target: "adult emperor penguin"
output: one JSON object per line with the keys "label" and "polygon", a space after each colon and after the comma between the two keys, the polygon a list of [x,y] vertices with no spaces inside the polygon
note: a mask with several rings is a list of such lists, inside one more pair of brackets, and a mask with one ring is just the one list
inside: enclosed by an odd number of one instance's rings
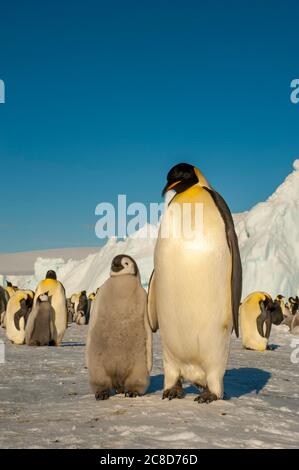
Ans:
{"label": "adult emperor penguin", "polygon": [[281,308],[283,316],[283,320],[282,324],[287,325],[290,329],[293,318],[291,311],[288,305],[286,304],[284,296],[279,294],[279,295],[276,296],[275,301],[277,301],[279,304]]}
{"label": "adult emperor penguin", "polygon": [[9,281],[7,281],[7,285],[6,288],[5,288],[9,298],[13,296],[18,289],[18,287],[17,286],[13,286],[13,284]]}
{"label": "adult emperor penguin", "polygon": [[[155,249],[154,260],[154,269],[149,288],[149,319],[153,331],[160,327],[163,347],[163,356],[165,376],[163,398],[183,398],[182,378],[204,389],[195,400],[208,403],[223,396],[223,379],[227,363],[232,325],[238,337],[238,310],[241,296],[242,280],[242,273],[238,242],[231,213],[223,198],[212,188],[199,169],[189,164],[181,163],[172,168],[167,176],[167,183],[162,194],[174,189],[175,194],[164,213]],[[202,225],[197,227],[196,214],[202,211],[203,218]],[[191,232],[186,230],[188,221],[191,221]],[[191,208],[191,217],[188,218],[186,209]]]}
{"label": "adult emperor penguin", "polygon": [[141,284],[137,263],[129,255],[118,255],[113,259],[109,279],[98,289],[91,314],[87,340],[86,357],[89,374],[90,384],[97,400],[103,400],[108,399],[113,388],[118,393],[124,392],[126,396],[135,397],[142,394],[146,391],[149,381],[149,376],[152,365],[152,333],[149,325],[147,313],[147,295]]}
{"label": "adult emperor penguin", "polygon": [[55,312],[51,304],[51,299],[47,293],[40,295],[36,300],[35,304],[30,314],[26,327],[25,339],[25,343],[30,346],[50,346],[55,344],[55,324],[54,320],[55,316]]}
{"label": "adult emperor penguin", "polygon": [[299,298],[297,295],[295,298],[291,297],[289,298],[289,302],[291,307],[291,311],[292,315],[296,315],[297,311],[299,311]]}
{"label": "adult emperor penguin", "polygon": [[6,318],[6,335],[10,341],[16,344],[24,344],[25,340],[25,330],[28,319],[32,307],[33,301],[33,291],[18,290],[15,294],[11,296],[9,300],[7,305]]}
{"label": "adult emperor penguin", "polygon": [[267,292],[253,292],[245,298],[240,307],[240,323],[242,339],[244,348],[264,352],[268,347],[268,342],[270,335],[272,324],[279,325],[283,320],[283,315],[279,299],[272,300],[272,297]]}
{"label": "adult emperor penguin", "polygon": [[34,306],[35,306],[39,297],[43,294],[47,294],[51,300],[51,305],[55,313],[54,318],[55,331],[54,338],[54,345],[59,346],[62,340],[65,331],[67,327],[67,310],[65,290],[63,286],[57,279],[55,271],[49,270],[46,275],[46,278],[39,283],[36,290],[34,300]]}

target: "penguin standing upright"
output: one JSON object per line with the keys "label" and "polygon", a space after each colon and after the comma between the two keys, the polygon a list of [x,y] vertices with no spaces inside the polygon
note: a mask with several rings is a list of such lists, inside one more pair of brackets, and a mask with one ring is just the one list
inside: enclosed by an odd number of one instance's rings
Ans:
{"label": "penguin standing upright", "polygon": [[25,340],[25,330],[29,315],[30,314],[33,302],[33,291],[18,290],[10,298],[7,305],[6,318],[6,334],[9,340],[15,344],[24,344]]}
{"label": "penguin standing upright", "polygon": [[89,294],[88,299],[88,303],[86,319],[87,319],[86,323],[88,324],[90,319],[91,309],[95,299],[95,293],[93,292]]}
{"label": "penguin standing upright", "polygon": [[256,291],[250,294],[245,298],[240,307],[240,322],[242,341],[244,348],[262,352],[268,349],[268,341],[270,336],[272,324],[279,325],[283,320],[283,316],[280,299],[273,300],[269,293]]}
{"label": "penguin standing upright", "polygon": [[299,309],[299,298],[297,295],[295,298],[290,296],[289,301],[291,307],[291,311],[292,315],[296,315],[296,314]]}
{"label": "penguin standing upright", "polygon": [[103,400],[108,399],[113,388],[118,393],[124,393],[130,397],[135,397],[144,393],[149,383],[149,375],[152,364],[152,335],[148,320],[147,309],[147,295],[141,284],[139,272],[136,262],[127,255],[118,255],[113,259],[109,278],[99,289],[95,298],[89,325],[86,350],[86,357],[91,387],[97,400]]}
{"label": "penguin standing upright", "polygon": [[49,270],[46,275],[46,278],[39,283],[35,293],[34,302],[34,306],[35,306],[39,297],[43,294],[47,294],[51,300],[51,305],[55,313],[54,316],[54,336],[53,340],[55,345],[59,346],[62,340],[64,334],[67,327],[67,308],[65,290],[63,286],[57,279],[55,271]]}
{"label": "penguin standing upright", "polygon": [[35,304],[30,314],[26,327],[25,339],[25,343],[30,346],[47,346],[55,344],[55,312],[51,304],[51,299],[47,293],[40,295],[36,300]]}
{"label": "penguin standing upright", "polygon": [[276,296],[275,301],[278,302],[281,308],[283,316],[283,319],[282,324],[287,325],[290,329],[293,318],[291,311],[288,305],[285,301],[285,297],[284,296],[279,294],[279,295]]}
{"label": "penguin standing upright", "polygon": [[79,325],[84,325],[88,323],[88,317],[87,319],[88,313],[88,300],[85,289],[84,291],[81,291],[79,295],[79,299],[76,311],[76,323]]}
{"label": "penguin standing upright", "polygon": [[77,314],[77,310],[79,302],[80,297],[80,293],[75,293],[71,296],[70,300],[73,306],[73,317],[72,321],[76,323],[78,312]]}
{"label": "penguin standing upright", "polygon": [[[149,288],[149,317],[151,326],[154,332],[159,326],[161,333],[165,377],[163,398],[183,398],[182,378],[204,389],[195,400],[208,403],[223,396],[223,379],[228,358],[230,339],[233,325],[238,336],[238,312],[241,295],[242,273],[238,243],[230,210],[221,196],[213,190],[201,172],[192,165],[181,163],[172,168],[168,174],[163,194],[170,190],[174,190],[175,194],[163,216],[155,249],[154,260],[154,269]],[[195,222],[197,209],[203,209],[203,223],[199,231]],[[191,234],[183,226],[190,222]],[[187,216],[188,212],[184,207],[191,208],[191,217]],[[177,231],[178,226],[183,230]]]}

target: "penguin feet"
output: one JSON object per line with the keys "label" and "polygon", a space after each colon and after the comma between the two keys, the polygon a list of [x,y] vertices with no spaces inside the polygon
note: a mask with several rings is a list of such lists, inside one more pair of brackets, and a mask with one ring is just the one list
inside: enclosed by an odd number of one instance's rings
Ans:
{"label": "penguin feet", "polygon": [[108,390],[104,390],[100,392],[96,392],[95,394],[95,398],[98,402],[100,400],[105,400],[109,399],[110,393],[110,391]]}
{"label": "penguin feet", "polygon": [[195,401],[196,401],[199,403],[204,403],[208,404],[212,402],[213,401],[218,400],[217,396],[213,393],[211,393],[209,389],[206,389],[198,395],[194,400]]}
{"label": "penguin feet", "polygon": [[125,393],[125,397],[134,398],[138,397],[139,396],[141,395],[136,391],[126,391]]}
{"label": "penguin feet", "polygon": [[174,398],[180,399],[184,398],[185,395],[183,390],[181,381],[179,380],[174,386],[169,389],[164,390],[163,392],[162,399],[168,398],[168,400],[169,400],[176,399]]}

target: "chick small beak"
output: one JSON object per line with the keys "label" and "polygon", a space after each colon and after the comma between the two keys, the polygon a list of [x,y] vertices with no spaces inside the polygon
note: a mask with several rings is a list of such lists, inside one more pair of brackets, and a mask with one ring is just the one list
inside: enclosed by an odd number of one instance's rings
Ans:
{"label": "chick small beak", "polygon": [[164,197],[166,192],[169,191],[179,184],[182,180],[179,180],[171,184],[169,184],[167,183],[162,192],[162,196]]}

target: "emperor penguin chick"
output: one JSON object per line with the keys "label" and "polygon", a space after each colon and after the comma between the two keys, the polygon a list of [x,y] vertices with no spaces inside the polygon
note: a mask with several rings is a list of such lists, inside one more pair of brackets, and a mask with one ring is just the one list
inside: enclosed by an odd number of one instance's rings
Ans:
{"label": "emperor penguin chick", "polygon": [[86,355],[90,384],[97,400],[108,399],[113,389],[117,392],[124,392],[126,396],[133,397],[144,394],[148,386],[150,373],[152,365],[152,335],[147,316],[147,295],[141,284],[139,272],[136,262],[128,255],[118,255],[113,260],[111,265],[110,278],[99,288],[94,301],[88,331]]}
{"label": "emperor penguin chick", "polygon": [[35,305],[30,315],[26,328],[25,341],[27,345],[32,346],[46,346],[55,344],[55,312],[51,304],[51,299],[47,293],[40,295],[36,300]]}
{"label": "emperor penguin chick", "polygon": [[60,345],[67,327],[67,308],[65,290],[62,284],[57,279],[55,271],[49,270],[46,274],[46,278],[39,283],[36,290],[34,300],[34,306],[36,305],[37,301],[41,295],[46,293],[51,299],[51,305],[54,311],[54,326],[55,324],[54,332],[54,336],[53,340],[55,345],[58,346]]}

